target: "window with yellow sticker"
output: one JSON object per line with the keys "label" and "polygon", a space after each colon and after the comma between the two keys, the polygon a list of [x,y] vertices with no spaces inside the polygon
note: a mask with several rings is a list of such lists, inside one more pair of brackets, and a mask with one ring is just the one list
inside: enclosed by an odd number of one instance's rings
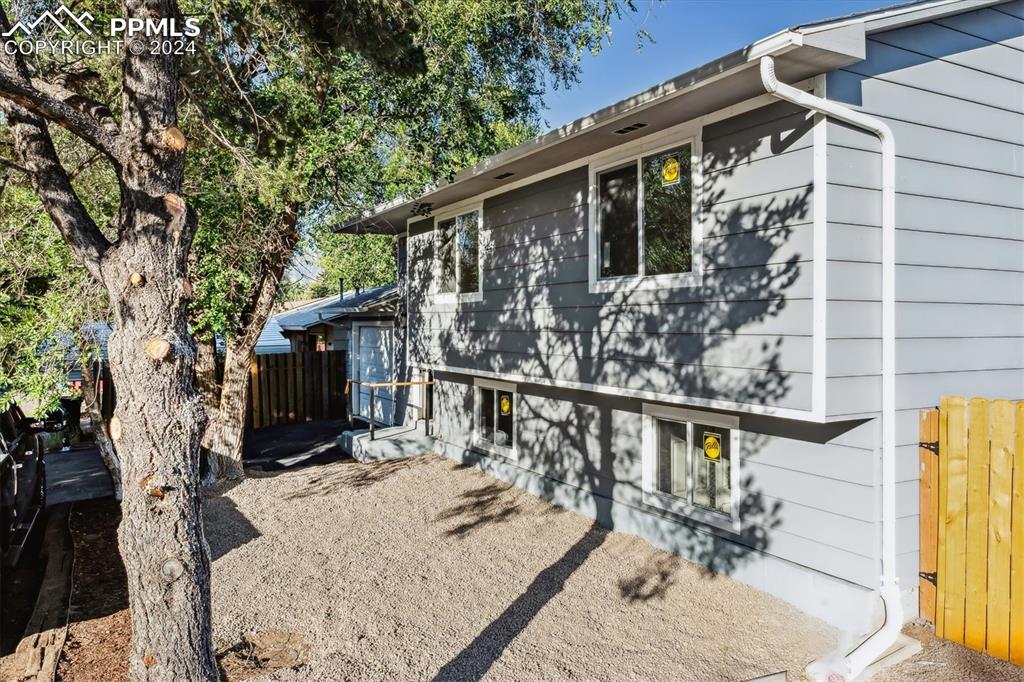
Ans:
{"label": "window with yellow sticker", "polygon": [[476,395],[475,423],[474,428],[476,446],[507,456],[515,452],[515,401],[516,395],[514,385],[478,379],[475,387]]}
{"label": "window with yellow sticker", "polygon": [[645,405],[644,449],[645,471],[644,493],[646,502],[675,512],[703,515],[702,519],[713,521],[721,517],[721,524],[730,527],[738,520],[736,499],[737,487],[734,450],[738,441],[737,421],[735,417],[687,409],[656,405]]}
{"label": "window with yellow sticker", "polygon": [[692,145],[687,143],[631,159],[596,172],[596,213],[598,240],[598,262],[597,275],[599,279],[683,275],[693,271],[693,248]]}

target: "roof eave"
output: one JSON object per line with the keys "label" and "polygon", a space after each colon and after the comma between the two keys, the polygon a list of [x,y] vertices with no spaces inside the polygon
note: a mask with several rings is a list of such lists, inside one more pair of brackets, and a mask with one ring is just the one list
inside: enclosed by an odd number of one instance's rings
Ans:
{"label": "roof eave", "polygon": [[[579,149],[578,158],[586,157],[585,147],[590,142],[597,152],[626,141],[610,135],[614,125],[647,112],[679,110],[681,117],[691,101],[690,110],[700,111],[702,92],[709,112],[763,93],[759,79],[752,77],[762,56],[771,54],[779,58],[777,63],[782,76],[794,80],[801,80],[862,60],[865,54],[864,23],[843,21],[835,27],[817,26],[806,34],[799,30],[784,30],[647,90],[484,160],[455,176],[452,182],[430,187],[414,199],[399,198],[333,227],[332,231],[356,234],[370,233],[395,235],[405,231],[407,221],[419,215],[428,217],[433,209],[503,188],[538,174],[543,163],[535,160],[542,152],[545,158],[560,156],[554,150]],[[571,157],[563,152],[561,164],[548,160],[548,169],[558,167]],[[643,134],[631,139],[658,132],[667,126],[645,128]],[[730,84],[735,84],[735,101],[727,101]],[[513,173],[509,178],[497,178],[507,173]],[[678,118],[676,124],[690,118]],[[679,98],[688,98],[678,105]]]}

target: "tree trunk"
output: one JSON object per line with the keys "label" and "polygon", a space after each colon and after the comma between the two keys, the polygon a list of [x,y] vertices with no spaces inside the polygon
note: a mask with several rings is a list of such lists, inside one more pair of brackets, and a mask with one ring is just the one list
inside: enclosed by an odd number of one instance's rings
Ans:
{"label": "tree trunk", "polygon": [[[199,442],[206,414],[193,386],[195,351],[187,326],[188,285],[185,266],[197,223],[180,196],[185,158],[176,127],[179,56],[142,51],[140,55],[128,50],[123,58],[122,122],[119,130],[51,94],[36,90],[21,56],[0,51],[0,103],[18,158],[48,214],[84,267],[106,287],[115,320],[108,344],[111,373],[119,395],[108,429],[121,463],[123,491],[119,544],[127,574],[133,636],[128,670],[133,681],[215,681],[219,677],[212,644],[210,612],[210,559],[202,524],[199,473]],[[56,121],[108,157],[120,182],[121,203],[115,224],[119,238],[112,245],[81,203],[55,150],[43,115]],[[182,19],[175,0],[122,0],[123,17],[130,20]],[[9,30],[9,20],[0,6],[0,29]]]}
{"label": "tree trunk", "polygon": [[209,411],[215,409],[218,399],[216,338],[197,341],[196,376],[196,387]]}
{"label": "tree trunk", "polygon": [[211,421],[204,436],[202,445],[207,452],[207,475],[204,483],[209,484],[218,479],[244,478],[243,459],[243,446],[249,399],[249,376],[257,341],[273,310],[281,279],[299,238],[295,228],[298,213],[296,205],[289,205],[280,216],[275,233],[277,238],[268,245],[262,256],[240,317],[240,324],[236,334],[227,340],[224,372],[216,411],[211,411]]}
{"label": "tree trunk", "polygon": [[239,479],[245,476],[242,462],[244,435],[247,416],[250,366],[253,353],[252,348],[239,348],[236,342],[230,340],[227,344],[223,378],[220,389],[220,400],[205,433],[203,445],[207,452],[208,472],[206,484],[218,479]]}
{"label": "tree trunk", "polygon": [[[204,486],[212,485],[229,474],[224,467],[230,467],[231,462],[222,462],[221,458],[210,451],[210,439],[214,438],[218,427],[218,418],[220,390],[217,380],[217,367],[216,338],[197,341],[196,386],[201,396],[209,418],[201,442],[201,477]],[[230,478],[240,478],[239,472],[231,471]]]}
{"label": "tree trunk", "polygon": [[[176,291],[184,271],[167,266],[162,240],[142,239],[120,244],[119,257],[109,269],[108,286],[117,321],[108,343],[112,374],[118,390],[118,400],[109,430],[122,458],[124,487],[119,542],[127,573],[133,628],[133,648],[129,669],[134,680],[217,680],[217,672],[210,636],[210,560],[202,526],[199,472],[199,441],[206,414],[192,383],[195,351],[186,327],[182,298]],[[143,268],[149,273],[146,286],[123,297],[117,295],[113,282],[126,281],[132,268]],[[168,356],[155,361],[145,349],[157,337],[171,344]]]}
{"label": "tree trunk", "polygon": [[[129,142],[122,175],[122,203],[119,215],[119,241],[107,252],[102,273],[116,321],[108,342],[109,364],[119,394],[110,431],[122,457],[124,488],[119,543],[127,574],[133,634],[130,674],[134,680],[217,680],[219,676],[212,645],[210,611],[210,556],[203,529],[199,467],[199,443],[206,420],[205,410],[193,384],[196,351],[187,323],[191,288],[187,276],[187,259],[197,222],[180,195],[184,169],[183,150],[163,144],[164,132],[176,125],[178,62],[173,58],[145,54],[135,57],[125,57],[122,135]],[[175,1],[124,0],[125,16],[130,18],[181,17]],[[134,272],[142,276],[138,284],[132,285]]]}
{"label": "tree trunk", "polygon": [[98,379],[94,368],[98,369],[98,362],[87,360],[82,363],[83,381],[83,406],[89,415],[92,426],[92,434],[104,462],[111,476],[114,489],[115,498],[120,501],[123,496],[122,479],[120,462],[115,448],[109,437],[109,427],[102,413],[102,397],[99,392]]}

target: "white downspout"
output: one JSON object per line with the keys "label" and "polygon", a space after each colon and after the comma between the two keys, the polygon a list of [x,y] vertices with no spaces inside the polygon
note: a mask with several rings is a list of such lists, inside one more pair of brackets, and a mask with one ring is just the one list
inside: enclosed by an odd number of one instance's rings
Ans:
{"label": "white downspout", "polygon": [[[772,56],[761,57],[760,68],[762,82],[767,92],[779,98],[876,134],[881,144],[882,163],[881,182],[882,204],[882,411],[882,572],[880,590],[886,620],[877,631],[838,662],[843,669],[830,671],[843,674],[847,679],[854,679],[868,666],[884,654],[897,640],[903,626],[903,613],[896,569],[895,528],[896,521],[895,358],[895,182],[896,161],[895,142],[891,129],[882,121],[832,101],[826,100],[778,81]],[[808,672],[824,675],[826,680],[829,671],[824,666],[812,665]]]}

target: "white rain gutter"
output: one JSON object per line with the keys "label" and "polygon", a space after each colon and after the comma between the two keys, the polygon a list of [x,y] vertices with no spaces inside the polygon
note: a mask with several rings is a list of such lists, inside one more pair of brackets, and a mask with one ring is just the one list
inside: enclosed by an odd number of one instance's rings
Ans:
{"label": "white rain gutter", "polygon": [[808,672],[816,679],[829,679],[829,673],[839,673],[849,680],[854,679],[893,645],[901,633],[903,613],[896,569],[895,529],[896,522],[895,357],[895,176],[896,164],[895,141],[891,129],[878,119],[780,82],[775,75],[773,56],[763,56],[760,62],[761,80],[767,92],[779,98],[868,131],[877,136],[881,144],[882,162],[881,183],[882,203],[882,456],[882,574],[879,592],[884,606],[884,622],[877,631],[838,661],[818,661],[808,667]]}

